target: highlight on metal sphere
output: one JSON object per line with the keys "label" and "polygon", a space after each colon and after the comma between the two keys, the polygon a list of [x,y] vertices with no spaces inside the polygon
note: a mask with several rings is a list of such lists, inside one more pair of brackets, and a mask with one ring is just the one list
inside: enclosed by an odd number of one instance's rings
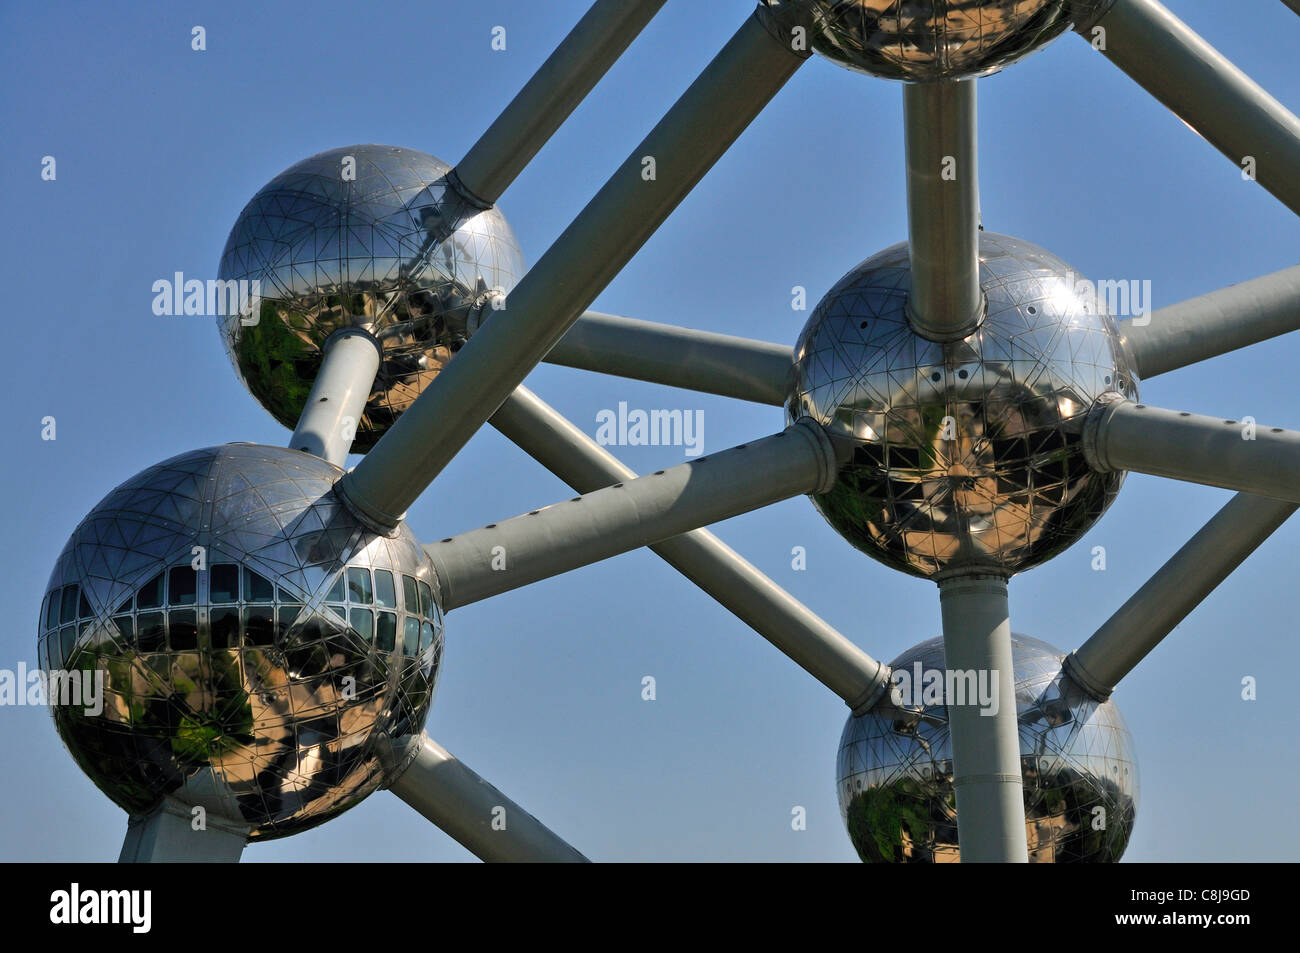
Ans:
{"label": "highlight on metal sphere", "polygon": [[46,668],[103,680],[103,711],[95,714],[78,707],[52,706],[57,730],[79,765],[112,800],[131,814],[145,814],[167,796],[249,829],[249,840],[268,840],[313,827],[351,807],[382,785],[404,755],[400,740],[419,735],[436,686],[443,648],[443,617],[432,566],[408,528],[386,538],[366,529],[336,501],[331,488],[343,471],[316,457],[288,449],[232,443],[185,453],[145,470],[110,492],[78,525],[56,563],[40,613],[39,659]]}

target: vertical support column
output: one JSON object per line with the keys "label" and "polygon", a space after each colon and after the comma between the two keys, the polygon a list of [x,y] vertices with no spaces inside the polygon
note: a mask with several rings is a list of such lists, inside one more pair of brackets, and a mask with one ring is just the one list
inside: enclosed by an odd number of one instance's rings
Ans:
{"label": "vertical support column", "polygon": [[904,84],[904,112],[907,173],[907,191],[912,287],[907,307],[908,320],[919,335],[935,341],[960,340],[973,332],[984,318],[985,302],[979,279],[979,204],[976,97],[976,80]]}
{"label": "vertical support column", "polygon": [[979,683],[996,684],[996,710],[981,707],[977,698],[964,698],[964,705],[947,698],[962,862],[1027,862],[1027,845],[1006,579],[999,576],[971,574],[942,579],[939,583],[947,671],[974,671]]}
{"label": "vertical support column", "polygon": [[290,448],[313,454],[341,467],[345,462],[354,438],[356,426],[363,412],[380,365],[381,355],[379,345],[369,333],[360,329],[348,329],[336,333],[327,340],[322,363],[290,443]]}
{"label": "vertical support column", "polygon": [[250,827],[208,815],[204,819],[205,829],[193,830],[194,815],[192,807],[167,797],[161,805],[148,814],[129,817],[127,834],[119,857],[119,863],[165,863],[186,862],[235,863],[239,861]]}

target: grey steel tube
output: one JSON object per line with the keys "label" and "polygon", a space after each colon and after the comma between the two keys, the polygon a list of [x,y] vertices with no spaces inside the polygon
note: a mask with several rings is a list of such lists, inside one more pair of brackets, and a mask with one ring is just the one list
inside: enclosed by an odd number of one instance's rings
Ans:
{"label": "grey steel tube", "polygon": [[381,355],[377,342],[365,330],[349,329],[335,334],[326,342],[323,360],[289,444],[290,448],[314,454],[340,467],[344,465],[380,365]]}
{"label": "grey steel tube", "polygon": [[984,317],[985,303],[979,280],[979,205],[976,99],[976,80],[905,84],[903,88],[907,175],[907,195],[912,288],[906,310],[913,329],[922,336],[935,341],[959,340],[974,332]]}
{"label": "grey steel tube", "polygon": [[1087,691],[1101,700],[1108,697],[1122,678],[1130,672],[1199,604],[1298,509],[1298,504],[1238,493],[1164,565],[1064,663],[1067,672]]}
{"label": "grey steel tube", "polygon": [[483,861],[490,862],[586,862],[587,858],[556,835],[539,821],[431,739],[425,736],[417,757],[390,786],[391,791]]}
{"label": "grey steel tube", "polygon": [[[650,545],[653,551],[840,697],[855,711],[865,710],[882,694],[889,681],[889,668],[868,655],[707,530],[700,529]],[[637,475],[533,393],[521,385],[491,419],[492,426],[576,490],[585,493],[616,483],[634,480]]]}
{"label": "grey steel tube", "polygon": [[1104,30],[1103,54],[1240,168],[1253,156],[1256,181],[1298,215],[1300,209],[1300,120],[1156,0],[1118,0],[1096,23],[1078,26],[1090,41],[1097,26]]}
{"label": "grey steel tube", "polygon": [[1083,449],[1090,466],[1099,470],[1128,470],[1245,492],[1281,500],[1300,502],[1300,432],[1152,407],[1107,394],[1093,407],[1085,425]]}
{"label": "grey steel tube", "polygon": [[987,678],[990,689],[996,683],[996,707],[979,705],[978,700],[946,698],[951,741],[961,862],[1028,862],[1028,854],[1006,579],[989,575],[963,575],[939,580],[946,668],[948,672],[976,672],[976,684]]}
{"label": "grey steel tube", "polygon": [[1119,322],[1125,349],[1133,362],[1139,377],[1145,379],[1229,352],[1300,328],[1300,265],[1285,269],[1156,310],[1145,325],[1137,325],[1131,320]]}
{"label": "grey steel tube", "polygon": [[802,419],[780,433],[606,488],[424,547],[435,566],[444,609],[451,610],[801,494],[827,491],[833,484],[838,465],[829,439],[819,425]]}
{"label": "grey steel tube", "polygon": [[788,346],[588,311],[575,323],[546,356],[544,362],[778,406],[783,404],[787,395],[786,381],[793,363],[792,348]]}
{"label": "grey steel tube", "polygon": [[758,16],[753,14],[616,173],[508,296],[506,307],[492,316],[350,474],[338,484],[341,498],[360,517],[379,529],[393,527],[410,505],[552,347],[808,57],[795,53],[769,33]]}
{"label": "grey steel tube", "polygon": [[665,0],[597,0],[509,105],[478,140],[454,171],[457,187],[484,206],[491,207],[664,5]]}

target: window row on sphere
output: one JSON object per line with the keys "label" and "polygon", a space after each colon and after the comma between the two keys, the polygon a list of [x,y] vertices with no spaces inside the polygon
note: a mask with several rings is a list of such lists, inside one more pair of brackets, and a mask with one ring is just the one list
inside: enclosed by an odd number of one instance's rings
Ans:
{"label": "window row on sphere", "polygon": [[[337,576],[326,597],[328,603],[347,603],[403,610],[429,620],[437,619],[430,585],[406,574],[401,576],[403,603],[399,606],[394,572],[382,569],[370,570],[363,567],[351,567]],[[179,566],[159,573],[126,598],[114,611],[115,616],[139,610],[189,606],[198,604],[198,573],[190,566]],[[215,564],[209,570],[209,604],[292,602],[296,599],[251,569],[233,564]],[[48,631],[95,615],[79,585],[72,584],[47,592],[41,608],[42,629]],[[243,580],[241,600],[240,576]]]}
{"label": "window row on sphere", "polygon": [[[258,607],[215,609],[210,613],[207,644],[202,646],[195,610],[172,610],[113,617],[112,621],[126,644],[135,644],[140,652],[195,651],[201,648],[225,649],[269,647],[290,628],[302,609],[300,604]],[[399,620],[401,633],[401,652],[410,659],[423,653],[433,644],[435,632],[431,622],[387,611],[353,608],[345,615],[341,608],[330,606],[344,624],[351,627],[362,640],[384,653],[398,650]],[[70,657],[78,637],[78,625],[69,625],[47,634],[45,660],[48,668],[57,669]],[[87,631],[93,623],[86,621],[80,628],[81,633]]]}
{"label": "window row on sphere", "polygon": [[[430,585],[405,574],[401,576],[402,606],[399,602],[395,574],[388,570],[351,567],[338,575],[326,596],[329,610],[379,652],[397,651],[399,640],[399,607],[409,613],[400,616],[400,641],[402,653],[413,658],[433,645],[436,611]],[[209,570],[208,648],[270,647],[295,623],[303,604],[258,573],[235,564],[214,564]],[[199,573],[187,564],[159,572],[118,606],[111,618],[125,644],[135,645],[141,652],[191,651],[200,649],[199,620],[197,606]],[[47,592],[40,615],[47,637],[45,658],[48,668],[58,668],[69,658],[79,636],[89,630],[95,615],[79,585],[72,584]]]}

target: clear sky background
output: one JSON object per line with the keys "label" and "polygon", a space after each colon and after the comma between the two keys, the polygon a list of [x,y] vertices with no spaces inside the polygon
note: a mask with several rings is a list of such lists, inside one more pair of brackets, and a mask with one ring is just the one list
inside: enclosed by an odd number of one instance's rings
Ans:
{"label": "clear sky background", "polygon": [[[75,525],[112,487],[155,462],[193,448],[237,440],[283,445],[288,436],[234,378],[211,318],[153,316],[151,282],[175,273],[212,278],[229,229],[252,194],[286,166],[326,148],[369,142],[409,146],[455,163],[585,11],[588,0],[4,4],[0,9],[0,188],[6,213],[0,256],[7,296],[0,494],[4,507],[0,668],[35,663],[35,621],[51,566]],[[652,554],[642,550],[450,614],[443,675],[427,726],[432,736],[595,860],[855,860],[835,799],[835,753],[847,712],[842,702]],[[1090,278],[1151,279],[1157,307],[1298,263],[1300,221],[1075,35],[980,84],[981,201],[986,228],[1042,244]],[[792,344],[817,298],[858,261],[906,237],[900,86],[811,60],[594,304],[595,309]],[[1127,860],[1291,860],[1297,855],[1296,578],[1300,522],[1292,520],[1126,679],[1115,696],[1136,739],[1142,801]],[[541,254],[750,13],[751,0],[673,0],[500,201],[531,264]],[[1080,544],[1011,582],[1013,628],[1070,650],[1078,645],[1231,496],[1228,492],[1137,475]],[[873,655],[885,660],[940,631],[936,586],[892,572],[841,542],[803,497],[715,526],[720,536]],[[44,709],[0,707],[0,858],[115,860],[126,819],[74,766]],[[481,431],[408,514],[415,533],[427,542],[568,497],[563,485],[489,428]],[[1155,379],[1142,389],[1147,403],[1297,428],[1298,334]],[[618,407],[703,409],[706,453],[781,429],[781,410],[544,365],[526,383],[592,434],[598,410]],[[471,855],[386,792],[308,834],[247,849],[245,860],[463,860]],[[1277,0],[1169,0],[1169,6],[1292,110],[1300,109],[1300,19]],[[682,448],[619,448],[618,454],[640,472],[684,461]],[[792,286],[808,288],[809,312],[791,310]],[[190,51],[190,28],[206,27],[207,52]],[[1240,700],[1244,675],[1258,678],[1258,701]],[[1107,547],[1107,571],[1090,570],[1092,546]],[[57,181],[40,180],[43,155],[57,157]],[[41,418],[57,417],[57,441],[41,441]],[[658,700],[641,701],[642,676],[657,678]],[[807,830],[791,830],[791,807],[807,808]],[[507,51],[489,47],[495,25],[507,27]],[[792,547],[807,548],[807,571],[791,569]]]}

